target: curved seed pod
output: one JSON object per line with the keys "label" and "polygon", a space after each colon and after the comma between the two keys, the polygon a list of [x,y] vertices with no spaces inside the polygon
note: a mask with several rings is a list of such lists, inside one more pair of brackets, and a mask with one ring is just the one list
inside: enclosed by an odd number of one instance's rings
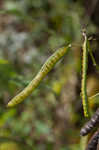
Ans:
{"label": "curved seed pod", "polygon": [[80,133],[81,136],[84,136],[88,134],[89,132],[90,134],[90,132],[97,124],[98,122],[99,124],[99,108],[98,108],[94,115],[92,117],[84,126],[81,130]]}
{"label": "curved seed pod", "polygon": [[97,150],[98,143],[99,139],[99,130],[97,131],[96,131],[89,141],[87,146],[86,149],[87,150]]}
{"label": "curved seed pod", "polygon": [[88,99],[86,86],[87,72],[87,65],[88,61],[87,63],[88,57],[88,51],[87,38],[86,33],[83,32],[84,39],[84,43],[82,49],[83,49],[82,64],[82,74],[81,89],[82,100],[84,112],[84,116],[87,117],[89,116],[88,107]]}
{"label": "curved seed pod", "polygon": [[33,91],[40,83],[47,74],[54,66],[62,57],[63,56],[65,55],[71,46],[71,45],[66,46],[68,47],[64,47],[60,48],[51,56],[49,58],[44,64],[36,76],[24,90],[17,95],[9,102],[7,106],[10,107],[14,106],[19,103],[21,102],[30,95]]}

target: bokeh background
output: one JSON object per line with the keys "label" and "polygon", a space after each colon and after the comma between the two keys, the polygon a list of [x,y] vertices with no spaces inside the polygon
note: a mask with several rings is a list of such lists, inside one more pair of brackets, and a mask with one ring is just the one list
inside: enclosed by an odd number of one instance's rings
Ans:
{"label": "bokeh background", "polygon": [[[80,92],[81,92],[81,62],[82,50],[81,48],[83,40],[81,31],[83,27],[87,30],[88,37],[92,37],[90,44],[97,63],[98,65],[99,63],[99,0],[28,0],[0,0],[0,150],[84,150],[87,144],[88,137],[80,138],[80,129],[87,120],[84,117],[82,108]],[[7,103],[31,81],[47,58],[59,47],[72,42],[72,49],[64,58],[60,60],[52,70],[45,78],[40,85],[24,102],[13,108],[6,108]],[[93,65],[90,56],[88,56],[88,65],[87,88],[89,96],[96,94],[99,90],[99,72]],[[93,113],[99,105],[99,99],[90,102],[90,112]]]}

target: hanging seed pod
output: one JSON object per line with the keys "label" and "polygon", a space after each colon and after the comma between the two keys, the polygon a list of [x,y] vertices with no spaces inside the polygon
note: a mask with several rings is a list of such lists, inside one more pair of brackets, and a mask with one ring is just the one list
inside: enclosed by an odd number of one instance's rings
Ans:
{"label": "hanging seed pod", "polygon": [[81,130],[80,133],[81,136],[84,136],[91,132],[91,131],[97,124],[98,122],[99,124],[99,108],[98,108],[94,115],[92,117],[84,126]]}
{"label": "hanging seed pod", "polygon": [[87,150],[97,150],[98,146],[99,136],[99,130],[97,131],[96,131],[89,141],[87,146],[86,149]]}
{"label": "hanging seed pod", "polygon": [[24,90],[17,95],[8,103],[8,107],[10,107],[14,106],[19,103],[21,102],[31,94],[36,88],[47,74],[54,66],[62,57],[63,56],[65,55],[71,46],[71,45],[66,46],[68,47],[64,47],[60,48],[50,57],[49,58],[44,64],[36,76]]}
{"label": "hanging seed pod", "polygon": [[88,101],[87,90],[86,85],[87,75],[87,71],[88,57],[88,42],[87,37],[85,32],[83,32],[84,40],[83,47],[82,48],[83,52],[82,61],[82,74],[81,89],[82,101],[84,112],[84,116],[87,117],[89,116],[88,105]]}

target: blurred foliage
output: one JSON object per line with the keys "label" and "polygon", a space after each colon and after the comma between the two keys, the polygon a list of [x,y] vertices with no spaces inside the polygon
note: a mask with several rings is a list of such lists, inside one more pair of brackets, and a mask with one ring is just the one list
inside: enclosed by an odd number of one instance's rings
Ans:
{"label": "blurred foliage", "polygon": [[20,148],[16,143],[12,142],[5,142],[7,143],[2,143],[0,146],[0,150],[22,150]]}
{"label": "blurred foliage", "polygon": [[[4,139],[4,141],[0,140],[0,150],[9,150],[7,149],[14,150],[27,149],[36,150],[84,150],[88,139],[87,138],[80,138],[79,131],[80,133],[80,128],[85,121],[83,114],[80,95],[81,67],[81,55],[82,37],[81,30],[84,25],[87,26],[88,35],[97,33],[97,26],[92,21],[90,15],[89,17],[82,0],[19,0],[7,0],[5,1],[1,0],[0,3],[0,139]],[[26,100],[15,108],[7,109],[6,106],[9,100],[25,87],[37,73],[44,62],[56,49],[56,48],[69,43],[73,43],[72,50],[57,64],[40,85]],[[98,81],[99,72],[93,68],[89,55],[88,70],[88,93],[90,96],[99,91],[99,79]],[[97,40],[91,43],[97,63],[99,63],[98,44]],[[99,106],[98,99],[96,103],[92,102],[90,104],[90,108],[92,112]],[[21,147],[16,145],[17,142]],[[11,140],[6,141],[6,138]]]}

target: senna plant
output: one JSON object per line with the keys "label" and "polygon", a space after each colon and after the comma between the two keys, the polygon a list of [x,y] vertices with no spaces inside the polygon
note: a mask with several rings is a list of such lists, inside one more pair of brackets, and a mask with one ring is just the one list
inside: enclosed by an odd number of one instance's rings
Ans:
{"label": "senna plant", "polygon": [[[49,57],[41,68],[37,75],[35,77],[29,84],[26,88],[17,95],[9,102],[7,106],[10,107],[14,106],[19,103],[20,103],[30,95],[37,87],[44,78],[51,70],[58,61],[67,53],[71,46],[71,44],[67,45],[69,46],[65,46],[58,49],[53,55]],[[89,116],[88,104],[88,100],[91,98],[88,98],[87,93],[86,83],[87,77],[87,72],[88,56],[88,51],[90,55],[94,65],[95,65],[97,69],[98,67],[96,63],[92,53],[90,49],[90,45],[85,31],[83,31],[84,42],[83,43],[82,48],[83,52],[82,61],[82,72],[81,89],[81,93],[83,108],[84,112],[84,116],[87,117]]]}

